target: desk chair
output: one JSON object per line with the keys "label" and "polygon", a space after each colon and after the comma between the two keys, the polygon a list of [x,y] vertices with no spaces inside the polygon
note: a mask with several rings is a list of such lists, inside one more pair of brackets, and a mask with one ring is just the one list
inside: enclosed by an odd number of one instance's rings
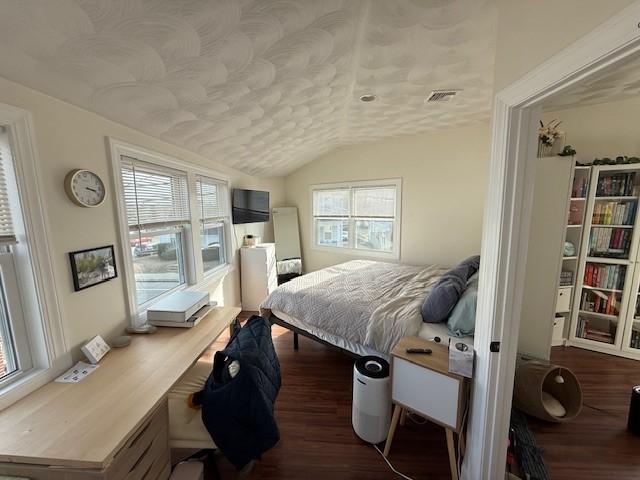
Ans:
{"label": "desk chair", "polygon": [[[201,358],[195,363],[173,387],[169,392],[168,397],[169,423],[169,440],[170,448],[194,450],[199,451],[196,455],[191,457],[202,458],[209,465],[215,477],[220,478],[213,455],[208,455],[218,450],[202,421],[201,410],[192,409],[188,404],[188,398],[190,394],[200,391],[203,387],[213,368],[212,360],[205,360]],[[237,480],[245,479],[251,472],[254,465],[253,461],[235,475]],[[200,452],[204,450],[210,452]],[[205,453],[204,458],[201,453]]]}
{"label": "desk chair", "polygon": [[190,394],[200,391],[203,387],[212,370],[212,361],[199,359],[172,388],[168,395],[169,425],[170,448],[178,448],[202,450],[207,449],[216,449],[216,445],[211,438],[202,421],[201,410],[196,410],[188,406],[187,400]]}

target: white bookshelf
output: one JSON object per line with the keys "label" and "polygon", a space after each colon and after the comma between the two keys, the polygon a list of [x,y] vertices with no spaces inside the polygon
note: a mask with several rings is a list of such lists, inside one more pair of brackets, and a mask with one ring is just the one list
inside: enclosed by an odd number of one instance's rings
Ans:
{"label": "white bookshelf", "polygon": [[[579,252],[577,261],[571,261],[576,265],[570,327],[567,344],[596,351],[640,360],[640,322],[635,319],[640,316],[638,305],[640,290],[640,216],[638,212],[638,194],[640,190],[640,164],[624,165],[601,165],[591,167],[589,188],[585,200],[570,200],[584,204]],[[570,262],[563,260],[563,267]]]}
{"label": "white bookshelf", "polygon": [[[576,254],[571,256],[563,256],[561,271],[572,273],[572,283],[564,284],[560,282],[556,304],[554,324],[554,332],[552,338],[552,346],[564,345],[567,341],[571,319],[571,313],[573,309],[573,294],[579,268],[579,262],[585,219],[591,173],[591,166],[573,166],[569,187],[571,191],[567,207],[565,236],[563,241],[569,241],[575,246]],[[569,297],[569,302],[565,300],[565,295]]]}

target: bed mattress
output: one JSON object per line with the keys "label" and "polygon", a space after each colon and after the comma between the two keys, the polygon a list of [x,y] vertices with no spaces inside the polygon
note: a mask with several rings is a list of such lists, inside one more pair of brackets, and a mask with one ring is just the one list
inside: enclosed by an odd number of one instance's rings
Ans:
{"label": "bed mattress", "polygon": [[422,322],[420,308],[425,298],[447,269],[436,265],[419,267],[372,261],[355,260],[313,272],[281,285],[270,294],[260,306],[265,315],[276,310],[303,323],[301,327],[310,332],[324,332],[343,339],[354,345],[361,345],[373,351],[388,354],[400,338],[410,335],[418,335]]}
{"label": "bed mattress", "polygon": [[[271,313],[288,324],[303,330],[335,346],[361,356],[370,355],[380,356],[388,360],[390,355],[375,350],[371,348],[324,331],[316,327],[307,324],[291,316],[284,312],[274,309]],[[442,344],[461,342],[473,348],[474,336],[456,337],[449,334],[446,323],[428,323],[424,322],[417,335],[426,340],[434,341],[435,337],[439,337]]]}

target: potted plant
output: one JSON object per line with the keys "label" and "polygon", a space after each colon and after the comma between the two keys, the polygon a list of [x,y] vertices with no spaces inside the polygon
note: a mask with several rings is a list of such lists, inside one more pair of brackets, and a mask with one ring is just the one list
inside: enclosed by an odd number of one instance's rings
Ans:
{"label": "potted plant", "polygon": [[564,133],[558,129],[562,122],[555,119],[547,123],[547,126],[540,120],[540,126],[538,130],[539,145],[538,146],[538,157],[546,157],[551,156],[563,149]]}

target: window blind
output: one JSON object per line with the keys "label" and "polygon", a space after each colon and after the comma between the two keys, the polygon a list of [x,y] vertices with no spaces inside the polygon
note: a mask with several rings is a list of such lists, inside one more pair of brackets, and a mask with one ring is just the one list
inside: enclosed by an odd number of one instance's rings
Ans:
{"label": "window blind", "polygon": [[7,175],[10,170],[10,156],[8,150],[9,146],[6,131],[4,127],[0,127],[0,243],[4,244],[9,243],[17,243],[16,235],[14,229],[8,188]]}
{"label": "window blind", "polygon": [[128,224],[130,231],[137,231],[164,228],[181,225],[190,222],[188,194],[186,173],[154,165],[129,157],[123,156],[121,160],[121,171]]}
{"label": "window blind", "polygon": [[394,218],[396,213],[395,203],[396,191],[396,187],[356,187],[354,190],[354,208],[353,215],[357,217],[376,218]]}
{"label": "window blind", "polygon": [[315,190],[313,193],[313,216],[330,217],[340,217],[349,216],[350,212],[350,190],[346,187],[345,189],[323,190]]}
{"label": "window blind", "polygon": [[198,200],[198,207],[202,224],[217,220],[224,216],[224,188],[217,180],[202,176],[196,176],[196,188]]}

